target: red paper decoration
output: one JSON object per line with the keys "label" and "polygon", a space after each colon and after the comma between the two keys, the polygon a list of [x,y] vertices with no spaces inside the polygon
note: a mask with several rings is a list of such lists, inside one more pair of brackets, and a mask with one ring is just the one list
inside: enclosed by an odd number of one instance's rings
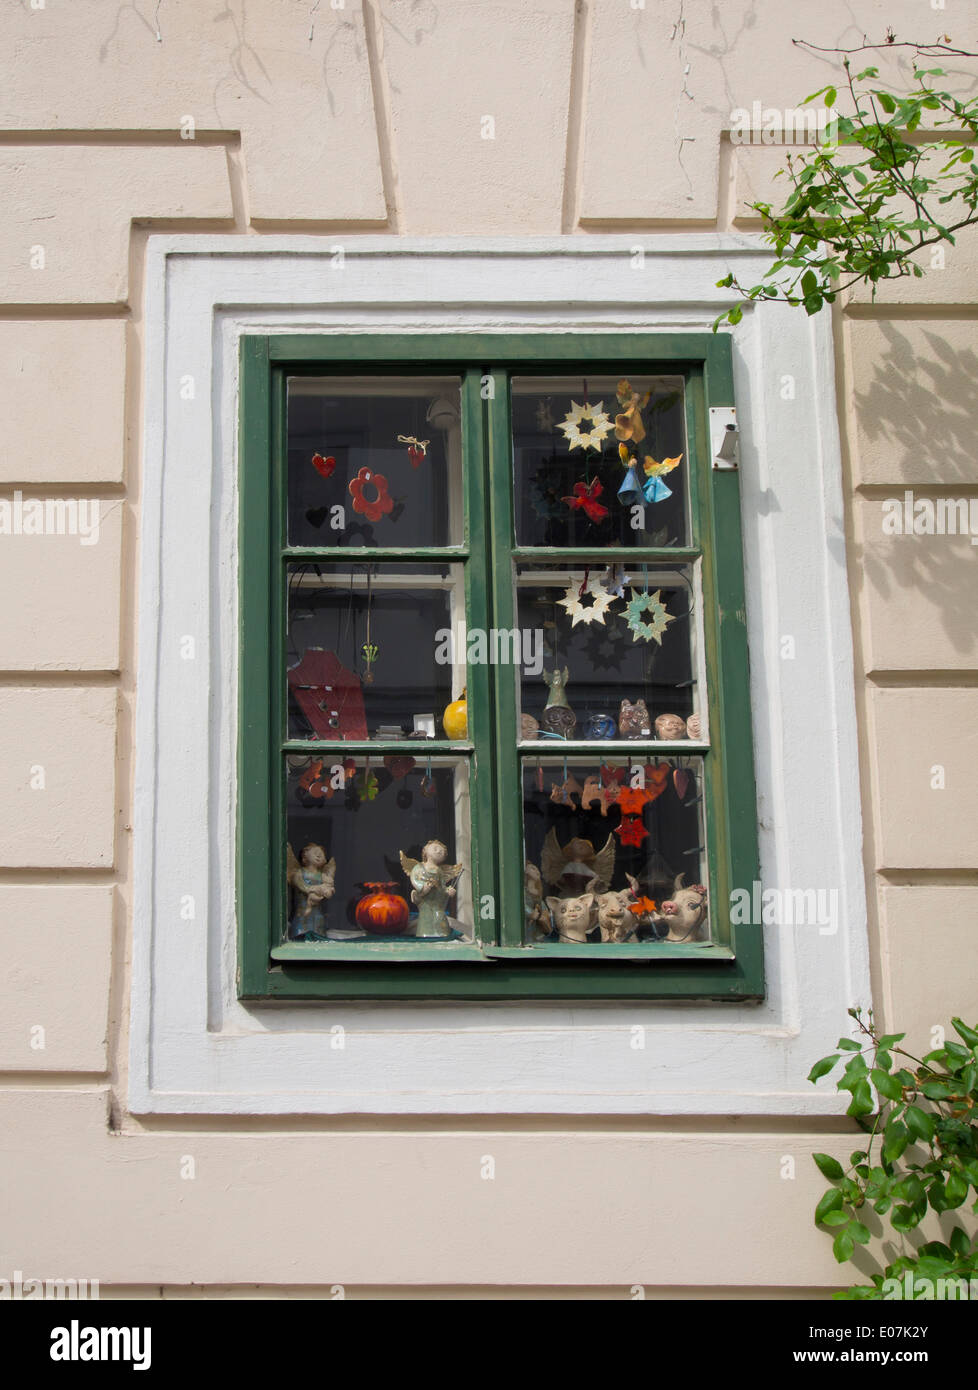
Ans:
{"label": "red paper decoration", "polygon": [[332,456],[325,457],[319,453],[315,453],[312,457],[312,463],[314,467],[321,476],[326,479],[331,477],[336,467],[336,459]]}

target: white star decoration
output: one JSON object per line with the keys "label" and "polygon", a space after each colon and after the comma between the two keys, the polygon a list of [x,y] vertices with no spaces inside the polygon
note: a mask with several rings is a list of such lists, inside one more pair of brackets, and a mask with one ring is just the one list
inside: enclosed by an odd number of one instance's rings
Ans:
{"label": "white star decoration", "polygon": [[[575,447],[590,448],[600,451],[601,443],[613,428],[613,422],[602,409],[603,401],[592,407],[588,402],[581,404],[572,401],[571,408],[558,428],[564,432],[572,452]],[[581,430],[581,423],[585,420],[590,420],[590,430]]]}
{"label": "white star decoration", "polygon": [[557,602],[572,617],[572,628],[581,623],[588,625],[595,623],[604,624],[606,614],[614,600],[614,596],[609,594],[599,586],[596,579],[592,577],[583,593],[592,596],[593,602],[587,606],[583,605],[580,591],[582,586],[572,582],[562,599]]}

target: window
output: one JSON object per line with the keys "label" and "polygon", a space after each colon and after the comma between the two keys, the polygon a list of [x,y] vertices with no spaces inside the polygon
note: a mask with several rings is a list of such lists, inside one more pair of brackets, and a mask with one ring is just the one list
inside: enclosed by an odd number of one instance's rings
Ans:
{"label": "window", "polygon": [[760,998],[763,993],[760,927],[731,923],[731,891],[758,878],[738,475],[713,465],[708,409],[733,406],[729,338],[602,336],[245,335],[242,340],[240,485],[239,990],[244,998]]}

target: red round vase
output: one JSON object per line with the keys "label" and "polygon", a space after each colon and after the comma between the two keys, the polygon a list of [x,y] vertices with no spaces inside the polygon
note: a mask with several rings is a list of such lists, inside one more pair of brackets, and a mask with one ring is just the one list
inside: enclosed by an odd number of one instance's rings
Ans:
{"label": "red round vase", "polygon": [[402,934],[407,927],[409,918],[409,905],[406,899],[393,891],[397,886],[394,882],[384,883],[364,883],[368,891],[357,903],[355,913],[356,923],[368,933],[386,935]]}

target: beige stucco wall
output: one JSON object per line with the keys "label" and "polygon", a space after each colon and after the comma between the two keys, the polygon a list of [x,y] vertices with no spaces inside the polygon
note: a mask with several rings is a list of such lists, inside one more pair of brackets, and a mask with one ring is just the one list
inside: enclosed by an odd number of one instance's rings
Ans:
{"label": "beige stucco wall", "polygon": [[[770,191],[777,151],[733,145],[725,133],[735,106],[791,106],[828,79],[827,64],[791,45],[792,36],[827,45],[881,35],[887,23],[914,37],[950,21],[912,0],[827,0],[811,13],[778,3],[575,0],[198,0],[11,1],[0,16],[0,295],[1,494],[100,499],[104,526],[98,546],[69,537],[0,537],[0,1168],[0,1278],[17,1269],[176,1296],[188,1285],[364,1294],[395,1286],[431,1297],[490,1290],[588,1297],[694,1288],[705,1296],[834,1287],[837,1267],[809,1215],[822,1183],[807,1157],[813,1149],[846,1149],[847,1121],[613,1119],[204,1121],[138,1123],[125,1110],[135,647],[134,594],[139,527],[143,262],[147,229],[323,232],[554,234],[592,231],[749,229],[744,199]],[[923,1040],[953,1012],[978,1017],[975,549],[963,538],[885,538],[880,502],[912,486],[917,495],[978,495],[975,447],[977,238],[964,236],[941,268],[835,311],[860,733],[863,804],[874,996],[885,1021]],[[484,1154],[496,1158],[496,1181],[479,1180]],[[279,1200],[298,1179],[301,1201]]]}

